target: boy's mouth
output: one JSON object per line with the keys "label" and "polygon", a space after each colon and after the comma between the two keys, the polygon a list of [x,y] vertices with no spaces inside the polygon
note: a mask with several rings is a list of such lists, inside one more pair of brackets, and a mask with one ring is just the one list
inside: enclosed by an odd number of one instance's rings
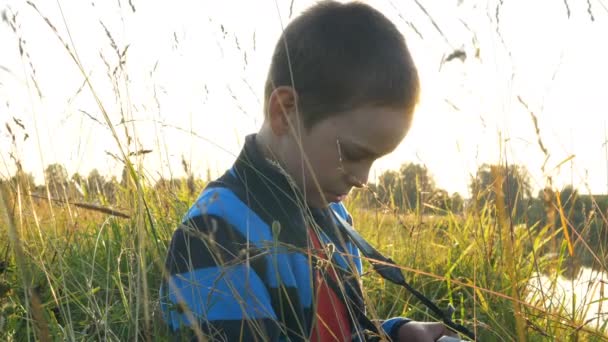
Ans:
{"label": "boy's mouth", "polygon": [[328,202],[340,202],[344,200],[347,196],[347,193],[338,194],[329,192],[329,193],[326,194],[326,198]]}
{"label": "boy's mouth", "polygon": [[339,195],[337,198],[337,202],[340,202],[344,200],[347,196],[347,194],[341,194],[343,195]]}

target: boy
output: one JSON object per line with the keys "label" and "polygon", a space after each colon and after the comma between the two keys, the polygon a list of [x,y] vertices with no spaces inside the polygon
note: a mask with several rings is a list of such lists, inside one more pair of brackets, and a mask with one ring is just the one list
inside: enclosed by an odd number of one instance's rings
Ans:
{"label": "boy", "polygon": [[217,180],[208,185],[173,236],[166,261],[168,279],[161,288],[165,318],[173,331],[186,329],[199,339],[234,341],[363,341],[381,337],[395,341],[434,341],[443,335],[453,335],[438,323],[419,323],[401,317],[373,323],[365,315],[360,276],[362,269],[358,250],[338,226],[335,214],[350,222],[350,217],[341,202],[351,188],[365,185],[372,162],[396,148],[408,131],[419,92],[418,75],[404,39],[393,24],[379,12],[362,3],[343,4],[326,0],[314,6],[290,23],[285,29],[275,48],[265,88],[265,120],[259,132],[246,138],[245,144],[233,167]]}

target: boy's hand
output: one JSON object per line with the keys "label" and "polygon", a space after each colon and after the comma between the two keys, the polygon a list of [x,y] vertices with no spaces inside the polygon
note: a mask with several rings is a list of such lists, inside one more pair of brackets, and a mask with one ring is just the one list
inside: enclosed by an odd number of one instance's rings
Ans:
{"label": "boy's hand", "polygon": [[449,336],[458,337],[458,335],[447,328],[442,323],[436,322],[419,322],[413,321],[401,326],[399,330],[399,342],[434,342],[443,336]]}

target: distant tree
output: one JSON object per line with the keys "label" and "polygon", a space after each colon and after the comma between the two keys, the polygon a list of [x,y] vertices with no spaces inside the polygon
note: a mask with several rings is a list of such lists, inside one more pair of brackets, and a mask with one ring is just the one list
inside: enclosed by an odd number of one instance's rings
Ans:
{"label": "distant tree", "polygon": [[[376,199],[379,199],[378,187],[376,183],[369,182],[364,188],[355,188],[348,197],[352,200],[356,200],[357,204],[364,208],[371,209],[380,209],[383,205]],[[201,180],[201,187],[204,187],[205,182]]]}
{"label": "distant tree", "polygon": [[108,181],[104,182],[101,191],[103,197],[107,203],[112,204],[116,204],[118,200],[120,190],[122,187],[115,177],[113,177]]}
{"label": "distant tree", "polygon": [[53,163],[55,164],[50,164],[45,170],[45,175],[47,179],[47,182],[52,183],[63,183],[67,181],[68,177],[68,173],[64,166],[58,163]]}
{"label": "distant tree", "polygon": [[86,181],[87,185],[86,190],[87,188],[87,195],[92,198],[100,195],[105,187],[106,180],[99,172],[97,169],[92,169],[89,174]]}
{"label": "distant tree", "polygon": [[442,189],[436,189],[431,195],[427,201],[424,196],[423,198],[424,202],[430,204],[433,208],[437,208],[440,214],[445,213],[451,210],[452,205],[451,198],[449,194],[446,190]]}
{"label": "distant tree", "polygon": [[414,210],[419,208],[423,201],[431,200],[436,190],[433,180],[426,167],[418,164],[410,163],[405,163],[400,167],[399,171],[390,170],[383,173],[379,178],[377,189],[379,199],[384,203],[393,203],[397,208]]}
{"label": "distant tree", "polygon": [[13,193],[17,191],[17,189],[23,193],[35,192],[36,186],[34,178],[31,173],[26,173],[20,170],[18,170],[13,176],[7,179],[0,178],[0,191],[6,191],[9,193]]}
{"label": "distant tree", "polygon": [[171,179],[169,180],[164,178],[160,178],[156,183],[154,188],[158,191],[162,191],[166,192],[175,193],[179,191],[185,181],[181,179]]}
{"label": "distant tree", "polygon": [[379,202],[379,189],[377,183],[368,183],[366,188],[360,189],[355,189],[355,194],[360,194],[362,201],[363,205],[364,205],[368,208],[374,208],[376,209],[381,207],[381,202]]}
{"label": "distant tree", "polygon": [[390,170],[383,173],[379,178],[377,189],[379,200],[383,203],[391,203],[399,207],[403,206],[401,192],[402,194],[402,182],[398,172]]}
{"label": "distant tree", "polygon": [[585,222],[586,212],[589,209],[591,209],[590,204],[585,205],[584,200],[579,199],[579,194],[577,189],[574,189],[570,184],[562,189],[559,194],[561,204],[565,214],[569,221],[573,226],[578,228],[583,226]]}
{"label": "distant tree", "polygon": [[48,184],[51,195],[56,198],[64,197],[67,190],[68,184],[68,173],[66,169],[63,165],[58,163],[54,163],[49,165],[44,171],[47,184]]}
{"label": "distant tree", "polygon": [[129,169],[127,166],[128,165],[124,165],[122,170],[121,177],[120,185],[123,187],[125,187],[129,184],[129,180],[130,176]]}
{"label": "distant tree", "polygon": [[566,185],[559,193],[560,200],[562,207],[566,213],[570,213],[572,211],[576,209],[580,209],[581,205],[580,201],[578,201],[579,197],[578,190],[573,188],[574,187],[570,185]]}
{"label": "distant tree", "polygon": [[540,190],[537,195],[537,196],[529,199],[527,210],[526,209],[527,222],[530,226],[535,224],[539,224],[542,226],[546,225],[547,209],[544,204],[545,202],[545,190]]}
{"label": "distant tree", "polygon": [[455,192],[451,197],[451,206],[450,210],[455,213],[462,213],[464,209],[464,200],[462,196],[457,192]]}
{"label": "distant tree", "polygon": [[35,190],[36,186],[34,176],[30,173],[26,173],[22,171],[17,171],[14,176],[11,177],[8,181],[8,182],[12,188],[16,188],[17,184],[19,184],[22,189]]}
{"label": "distant tree", "polygon": [[70,179],[69,186],[69,194],[70,198],[73,198],[80,199],[84,198],[86,189],[86,180],[83,176],[78,173],[74,173],[71,177]]}
{"label": "distant tree", "polygon": [[[586,266],[595,265],[598,252],[608,249],[608,223],[605,218],[608,213],[608,195],[581,195],[577,189],[569,185],[558,191],[548,188],[541,190],[531,206],[531,211],[536,213],[543,210],[537,207],[544,206],[544,215],[539,221],[544,225],[550,224],[556,234],[547,250],[558,251],[565,238],[565,230],[567,229],[574,248],[575,260]],[[581,238],[585,243],[576,243]],[[562,213],[565,220],[565,228],[562,219]]]}
{"label": "distant tree", "polygon": [[493,165],[485,164],[480,166],[474,178],[471,180],[470,187],[474,202],[478,204],[480,208],[488,205],[493,208],[496,198],[496,175],[491,172],[493,168],[502,174],[502,184],[497,184],[501,190],[505,204],[507,210],[510,210],[510,216],[516,220],[520,220],[524,217],[528,202],[531,196],[531,189],[529,173],[524,166],[516,165],[509,165],[509,167],[502,165]]}
{"label": "distant tree", "polygon": [[400,167],[400,174],[403,180],[403,188],[404,202],[409,204],[409,208],[418,209],[419,207],[425,199],[430,199],[436,190],[434,181],[430,175],[426,166],[412,163],[406,163]]}
{"label": "distant tree", "polygon": [[73,174],[70,179],[71,181],[80,184],[84,184],[86,183],[86,179],[83,176],[76,172],[76,173]]}

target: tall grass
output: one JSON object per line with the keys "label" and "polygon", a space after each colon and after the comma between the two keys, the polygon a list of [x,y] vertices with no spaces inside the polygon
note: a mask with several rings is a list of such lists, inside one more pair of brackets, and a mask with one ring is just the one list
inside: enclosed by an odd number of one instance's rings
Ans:
{"label": "tall grass", "polygon": [[[3,232],[2,240],[9,249],[0,278],[0,339],[5,340],[166,340],[167,333],[159,311],[158,288],[163,276],[163,261],[170,236],[196,195],[186,187],[157,189],[149,186],[121,188],[118,205],[127,208],[130,218],[121,218],[87,208],[73,207],[44,200],[23,201],[30,194],[24,189],[4,187],[1,203]],[[568,256],[566,241],[556,255],[533,255],[556,237],[547,226],[515,227],[510,232],[487,207],[464,215],[453,214],[420,217],[364,208],[355,195],[347,203],[359,231],[383,252],[401,265],[412,285],[444,306],[451,304],[456,307],[455,319],[475,329],[480,340],[529,341],[557,340],[562,341],[579,340],[598,341],[608,338],[605,317],[586,317],[586,306],[579,306],[582,298],[567,298],[559,288],[568,282],[552,276],[562,272]],[[380,318],[401,315],[423,320],[432,320],[426,309],[409,294],[370,272],[364,276],[365,293],[370,307]],[[595,287],[580,288],[580,296],[605,291],[595,274]],[[142,206],[133,206],[137,192],[141,192]],[[542,283],[538,271],[547,278]],[[603,293],[596,304],[602,306]]]}

